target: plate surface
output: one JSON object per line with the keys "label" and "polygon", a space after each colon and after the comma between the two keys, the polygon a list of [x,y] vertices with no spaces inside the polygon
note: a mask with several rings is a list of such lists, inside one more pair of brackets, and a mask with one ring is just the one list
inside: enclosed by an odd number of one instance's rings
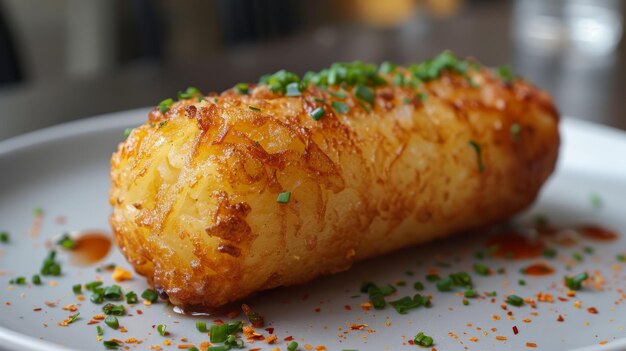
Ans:
{"label": "plate surface", "polygon": [[[615,255],[626,253],[626,237],[610,242],[583,240],[570,247],[558,247],[558,257],[521,260],[487,258],[480,261],[493,269],[494,274],[485,277],[473,273],[476,252],[485,247],[486,233],[473,233],[405,250],[357,264],[347,272],[319,279],[307,285],[278,289],[260,294],[246,301],[266,318],[266,324],[278,338],[278,345],[269,345],[262,341],[246,343],[247,349],[286,350],[289,336],[299,343],[299,350],[318,349],[391,350],[420,349],[407,343],[420,330],[433,337],[437,350],[606,350],[623,350],[626,346],[626,294],[626,263],[618,262]],[[107,286],[112,284],[111,273],[95,271],[99,265],[81,268],[68,264],[68,255],[62,252],[57,255],[63,266],[63,276],[44,278],[41,286],[29,284],[32,274],[37,273],[47,253],[46,241],[68,231],[91,229],[109,230],[107,220],[110,210],[107,202],[109,159],[126,128],[140,124],[145,120],[148,110],[142,109],[99,117],[46,129],[0,142],[0,231],[10,232],[10,243],[0,245],[0,348],[11,350],[98,350],[105,348],[96,337],[96,325],[87,324],[92,316],[101,312],[101,305],[77,300],[71,286],[102,278]],[[626,134],[612,129],[565,118],[562,124],[563,144],[557,172],[546,185],[537,204],[514,220],[518,225],[532,226],[536,214],[546,215],[552,223],[566,228],[593,222],[626,234]],[[128,331],[113,330],[102,323],[104,340],[136,338],[142,344],[125,344],[132,349],[148,349],[151,344],[174,350],[181,344],[199,344],[209,338],[196,330],[195,323],[199,319],[211,324],[215,318],[227,321],[226,317],[190,317],[178,315],[164,301],[148,306],[140,304],[128,309],[132,316],[120,317],[120,322]],[[389,306],[383,310],[364,310],[360,305],[369,299],[358,290],[363,281],[395,284],[398,290],[389,300],[415,294],[414,282],[421,281],[425,286],[424,294],[432,294],[433,308],[420,308],[402,316]],[[435,268],[440,275],[462,271],[470,272],[480,297],[469,299],[469,306],[463,305],[462,291],[442,293],[424,277]],[[597,282],[570,296],[563,286],[562,276],[588,271]],[[526,298],[535,298],[538,292],[551,294],[555,301],[502,309],[501,304],[506,296],[513,293]],[[558,271],[542,278],[520,274],[520,269],[534,262],[546,262]],[[66,328],[56,324],[72,314],[61,307],[76,303],[81,317]],[[119,284],[125,289],[141,293],[147,286],[142,277]],[[114,248],[101,264],[114,262],[128,270],[129,266]],[[10,280],[23,275],[29,280],[27,285],[11,285]],[[163,338],[153,327],[165,323],[170,334]],[[36,207],[44,210],[39,224],[32,211]],[[33,225],[41,225],[38,236],[31,233]],[[493,300],[483,293],[497,291]],[[582,255],[582,262],[571,259],[576,254]],[[270,331],[259,329],[260,334],[268,336]],[[495,273],[500,267],[506,269],[504,274]],[[595,308],[598,313],[590,313],[589,307]],[[565,321],[556,322],[560,314]]]}

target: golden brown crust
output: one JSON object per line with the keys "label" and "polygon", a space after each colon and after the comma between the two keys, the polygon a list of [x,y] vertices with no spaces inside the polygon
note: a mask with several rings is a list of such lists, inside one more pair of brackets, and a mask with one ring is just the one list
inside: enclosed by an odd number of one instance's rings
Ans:
{"label": "golden brown crust", "polygon": [[[418,88],[429,97],[423,102],[415,97],[416,89],[390,86],[378,87],[373,108],[369,108],[351,94],[344,100],[332,96],[328,91],[310,86],[299,98],[273,94],[264,86],[255,87],[248,96],[231,91],[198,103],[195,99],[179,101],[165,115],[154,109],[147,123],[135,129],[112,157],[110,202],[114,209],[110,221],[119,247],[136,270],[168,295],[174,305],[216,307],[263,289],[305,282],[318,276],[347,269],[357,260],[505,219],[529,205],[555,166],[559,143],[557,111],[547,95],[520,79],[506,85],[485,68],[468,73],[478,87],[473,87],[464,76],[444,72],[441,77]],[[345,115],[335,112],[329,102],[342,101],[351,108]],[[479,171],[476,152],[468,142],[480,144],[484,172]],[[318,122],[308,115],[317,107],[324,107],[326,115]],[[276,203],[277,193],[291,191],[291,200],[286,204]],[[518,135],[510,132],[515,123],[522,127]]]}

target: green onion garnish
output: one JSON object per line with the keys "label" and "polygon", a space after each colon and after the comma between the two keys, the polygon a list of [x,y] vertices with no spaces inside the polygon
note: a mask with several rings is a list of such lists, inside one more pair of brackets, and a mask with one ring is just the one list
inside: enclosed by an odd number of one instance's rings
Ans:
{"label": "green onion garnish", "polygon": [[465,290],[464,297],[469,298],[473,298],[477,296],[478,294],[476,290],[472,289]]}
{"label": "green onion garnish", "polygon": [[515,77],[514,73],[511,67],[509,66],[502,66],[495,68],[495,72],[501,79],[507,83],[511,83]]}
{"label": "green onion garnish", "polygon": [[183,92],[179,91],[177,95],[178,99],[180,100],[184,100],[193,98],[194,96],[201,95],[201,93],[199,89],[195,87],[189,87]]}
{"label": "green onion garnish", "polygon": [[547,248],[543,251],[542,255],[547,258],[552,258],[556,257],[557,253],[557,250],[553,248]]}
{"label": "green onion garnish", "polygon": [[291,192],[280,192],[277,197],[276,202],[286,204],[289,202],[291,196]]}
{"label": "green onion garnish", "polygon": [[473,267],[475,272],[480,275],[485,276],[489,275],[489,268],[485,265],[484,264],[476,263]]}
{"label": "green onion garnish", "polygon": [[300,84],[296,82],[293,82],[286,85],[286,89],[285,96],[294,97],[301,96]]}
{"label": "green onion garnish", "polygon": [[389,74],[394,72],[397,66],[397,65],[389,61],[386,61],[382,63],[379,68],[379,72],[385,74]]}
{"label": "green onion garnish", "polygon": [[126,128],[123,133],[124,139],[128,138],[128,137],[131,133],[132,132],[132,128]]}
{"label": "green onion garnish", "polygon": [[56,255],[56,251],[50,251],[50,252],[44,261],[41,269],[40,270],[40,274],[44,275],[45,276],[51,275],[53,276],[57,276],[61,275],[61,268],[60,263],[55,260]]}
{"label": "green onion garnish", "polygon": [[26,278],[22,276],[15,278],[14,283],[18,285],[25,285],[27,282]]}
{"label": "green onion garnish", "polygon": [[261,111],[261,109],[257,107],[252,106],[248,106],[250,110],[255,111]]}
{"label": "green onion garnish", "polygon": [[196,326],[197,330],[203,333],[207,333],[209,331],[207,328],[206,322],[202,321],[196,321]]}
{"label": "green onion garnish", "polygon": [[160,112],[163,113],[167,113],[173,105],[174,103],[174,101],[171,97],[160,102],[157,107]]}
{"label": "green onion garnish", "polygon": [[325,115],[325,111],[323,107],[319,107],[314,110],[310,112],[310,116],[315,120],[318,121]]}
{"label": "green onion garnish", "polygon": [[495,291],[490,292],[486,293],[486,296],[490,297],[494,297],[497,296],[497,292]]}
{"label": "green onion garnish", "polygon": [[521,126],[519,123],[515,123],[511,125],[510,130],[511,135],[516,141],[521,131]]}
{"label": "green onion garnish", "polygon": [[5,231],[1,231],[3,232],[0,232],[0,242],[4,243],[8,243],[10,239],[9,238],[9,233]]}
{"label": "green onion garnish", "polygon": [[425,347],[429,347],[433,345],[433,338],[424,334],[422,331],[415,336],[414,341],[415,344],[421,346]]}
{"label": "green onion garnish", "polygon": [[507,303],[514,306],[519,307],[523,305],[524,303],[524,299],[516,295],[509,295],[505,301]]}
{"label": "green onion garnish", "polygon": [[100,326],[96,326],[97,334],[98,336],[102,336],[104,332],[103,331],[102,327]]}
{"label": "green onion garnish", "polygon": [[444,277],[436,282],[436,286],[439,291],[442,292],[447,292],[452,290],[452,286],[453,282],[451,278],[449,277]]}
{"label": "green onion garnish", "polygon": [[210,328],[210,342],[213,343],[219,343],[224,342],[227,338],[228,334],[228,325],[226,324],[219,325],[217,324],[213,324]]}
{"label": "green onion garnish", "polygon": [[572,254],[572,256],[577,262],[581,262],[584,261],[584,257],[581,253],[577,252],[576,252]]}
{"label": "green onion garnish", "polygon": [[103,341],[103,347],[104,345],[106,349],[116,350],[123,345],[120,344],[120,343],[114,340]]}
{"label": "green onion garnish", "polygon": [[136,293],[132,291],[129,292],[125,294],[127,304],[134,304],[138,303],[138,298]]}
{"label": "green onion garnish", "polygon": [[571,290],[576,291],[581,289],[583,281],[584,281],[589,278],[589,275],[585,272],[584,272],[572,277],[568,276],[564,276],[564,282],[567,287]]}
{"label": "green onion garnish", "polygon": [[429,298],[420,294],[416,294],[413,298],[407,296],[402,298],[398,300],[392,301],[390,303],[398,313],[402,314],[406,314],[409,310],[417,308],[423,306],[430,307],[431,303]]}
{"label": "green onion garnish", "polygon": [[421,93],[417,93],[416,96],[421,102],[423,102],[427,101],[428,97],[429,96],[425,93],[419,92]]}
{"label": "green onion garnish", "polygon": [[347,96],[348,95],[344,92],[339,90],[337,91],[329,91],[331,90],[327,91],[333,96],[338,98],[341,99],[345,99]]}
{"label": "green onion garnish", "polygon": [[99,304],[103,302],[104,300],[104,293],[99,291],[98,292],[94,292],[90,297],[90,301],[96,304]]}
{"label": "green onion garnish", "polygon": [[602,208],[603,204],[602,198],[596,193],[594,193],[590,195],[590,202],[592,206],[594,209],[598,209]]}
{"label": "green onion garnish", "polygon": [[80,284],[75,284],[77,285],[73,285],[72,289],[74,293],[74,294],[78,295],[82,294],[82,285]]}
{"label": "green onion garnish", "polygon": [[117,305],[110,303],[108,303],[102,307],[102,311],[107,315],[122,316],[124,315],[126,311],[124,305]]}
{"label": "green onion garnish", "polygon": [[405,83],[405,78],[404,74],[400,73],[398,73],[394,76],[393,80],[393,84],[397,86],[403,86]]}
{"label": "green onion garnish", "polygon": [[235,85],[235,88],[238,93],[243,95],[248,94],[249,88],[249,84],[247,83],[239,83]]}
{"label": "green onion garnish", "polygon": [[89,291],[95,291],[93,290],[101,286],[104,283],[101,281],[92,281],[92,282],[85,284],[85,289]]}
{"label": "green onion garnish", "polygon": [[123,296],[121,287],[118,285],[114,285],[107,287],[104,292],[104,297],[107,299],[116,301],[122,299]]}
{"label": "green onion garnish", "polygon": [[108,315],[104,320],[104,323],[108,326],[113,329],[118,329],[119,327],[119,323],[118,318],[112,315]]}
{"label": "green onion garnish", "polygon": [[292,341],[288,344],[287,349],[289,351],[295,351],[298,347],[298,343],[296,341]]}
{"label": "green onion garnish", "polygon": [[619,255],[616,255],[616,260],[619,262],[626,262],[626,255],[621,254],[617,254]]}
{"label": "green onion garnish", "polygon": [[422,282],[418,281],[413,284],[414,289],[418,290],[419,291],[424,290],[424,286]]}
{"label": "green onion garnish", "polygon": [[161,336],[165,336],[167,334],[166,327],[167,329],[166,325],[162,324],[160,324],[157,326],[157,330],[158,332]]}
{"label": "green onion garnish", "polygon": [[518,283],[520,286],[524,286],[526,285],[526,281],[524,279],[520,279],[519,278]]}
{"label": "green onion garnish", "polygon": [[158,296],[156,292],[150,289],[146,289],[141,295],[142,298],[149,301],[153,303],[154,302],[158,299]]}
{"label": "green onion garnish", "polygon": [[360,99],[373,105],[375,96],[373,91],[369,88],[361,84],[357,84],[355,87],[354,92],[355,96]]}
{"label": "green onion garnish", "polygon": [[485,167],[482,161],[482,159],[481,146],[475,141],[470,139],[469,144],[474,150],[476,154],[477,161],[479,170],[482,173],[485,169]]}
{"label": "green onion garnish", "polygon": [[196,347],[192,346],[188,348],[187,351],[199,351]]}
{"label": "green onion garnish", "polygon": [[34,285],[41,285],[42,283],[41,279],[39,275],[36,274],[32,276],[31,280]]}
{"label": "green onion garnish", "polygon": [[350,110],[350,107],[346,104],[342,102],[334,101],[331,104],[334,110],[338,112],[339,113],[345,114],[346,113]]}
{"label": "green onion garnish", "polygon": [[430,274],[426,275],[426,280],[430,282],[435,282],[441,279],[439,275],[437,274]]}

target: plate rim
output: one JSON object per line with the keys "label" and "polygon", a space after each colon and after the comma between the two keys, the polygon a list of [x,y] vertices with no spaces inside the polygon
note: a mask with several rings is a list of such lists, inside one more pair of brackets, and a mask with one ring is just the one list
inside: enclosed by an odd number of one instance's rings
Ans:
{"label": "plate rim", "polygon": [[[146,119],[151,107],[140,108],[109,113],[67,122],[43,128],[5,139],[0,141],[0,157],[29,148],[48,143],[64,138],[75,136],[107,131],[129,126],[142,124]],[[564,130],[572,130],[593,136],[607,136],[610,142],[623,142],[626,146],[626,131],[613,127],[570,117],[562,117],[559,122],[559,128],[563,141],[557,171],[561,171],[564,163],[563,146],[567,141]],[[47,341],[0,326],[0,340],[4,343],[3,347],[14,347],[23,350],[38,350],[45,349],[53,351],[76,351],[77,349],[68,347]],[[575,349],[571,351],[618,351],[626,348],[626,337],[612,341],[605,345],[591,345]]]}

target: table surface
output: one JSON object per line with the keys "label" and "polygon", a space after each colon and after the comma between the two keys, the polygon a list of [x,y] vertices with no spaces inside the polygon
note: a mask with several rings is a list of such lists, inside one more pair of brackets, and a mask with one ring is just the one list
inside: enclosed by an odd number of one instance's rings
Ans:
{"label": "table surface", "polygon": [[495,66],[508,63],[520,74],[550,92],[554,97],[563,115],[590,120],[626,130],[626,53],[624,40],[615,52],[608,56],[584,56],[562,53],[543,55],[530,52],[517,44],[512,35],[512,7],[511,3],[487,2],[466,7],[460,15],[447,20],[431,20],[424,18],[397,29],[375,29],[355,24],[333,25],[301,32],[293,36],[268,43],[241,46],[227,49],[200,61],[185,62],[169,60],[158,63],[139,63],[125,67],[106,75],[88,78],[48,81],[35,84],[27,83],[0,89],[0,140],[32,130],[72,120],[110,112],[155,105],[159,101],[188,86],[197,86],[203,91],[222,91],[241,81],[253,81],[262,74],[284,68],[300,73],[313,69],[320,69],[336,61],[361,60],[375,62],[390,60],[402,63],[418,62],[449,48],[461,56],[474,56],[487,65]]}

